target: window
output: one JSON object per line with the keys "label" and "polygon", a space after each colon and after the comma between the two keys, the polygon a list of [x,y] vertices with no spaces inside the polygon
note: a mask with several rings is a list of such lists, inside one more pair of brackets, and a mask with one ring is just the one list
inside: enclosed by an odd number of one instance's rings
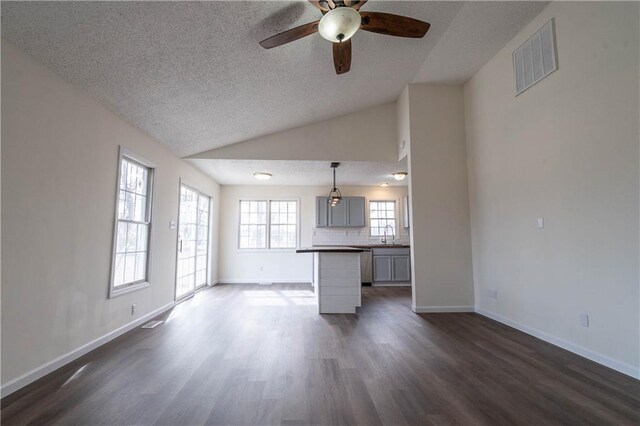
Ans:
{"label": "window", "polygon": [[270,201],[270,248],[296,248],[297,230],[297,202],[293,201]]}
{"label": "window", "polygon": [[239,247],[243,249],[263,249],[267,248],[267,201],[240,201],[240,242]]}
{"label": "window", "polygon": [[395,201],[370,201],[370,224],[371,236],[384,236],[386,227],[391,226],[391,232],[387,231],[387,236],[396,235],[396,216]]}
{"label": "window", "polygon": [[289,200],[240,200],[239,244],[239,249],[293,249],[297,248],[298,232],[297,226],[298,216],[297,201]]}
{"label": "window", "polygon": [[149,277],[149,256],[152,196],[153,192],[153,166],[149,163],[134,156],[121,148],[118,182],[118,196],[116,206],[116,220],[114,234],[114,243],[112,265],[112,274],[110,290],[110,297],[137,289],[148,285]]}

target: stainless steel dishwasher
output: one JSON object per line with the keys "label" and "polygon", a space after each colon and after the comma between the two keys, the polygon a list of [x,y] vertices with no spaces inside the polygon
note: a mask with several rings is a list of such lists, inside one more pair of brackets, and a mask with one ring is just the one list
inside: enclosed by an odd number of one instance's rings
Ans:
{"label": "stainless steel dishwasher", "polygon": [[361,281],[363,285],[371,285],[372,281],[372,274],[373,270],[372,261],[372,250],[362,252],[360,255],[361,273]]}

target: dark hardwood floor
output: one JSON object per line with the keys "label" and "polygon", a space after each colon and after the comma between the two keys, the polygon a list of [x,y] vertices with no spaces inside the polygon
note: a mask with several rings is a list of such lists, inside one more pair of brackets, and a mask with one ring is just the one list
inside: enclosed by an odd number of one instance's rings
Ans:
{"label": "dark hardwood floor", "polygon": [[309,285],[220,285],[199,294],[160,317],[167,322],[154,329],[136,329],[2,400],[1,424],[110,424],[119,425],[142,424],[188,425],[203,424],[357,424],[366,425],[389,424],[519,424],[536,425],[559,424],[640,424],[640,382],[476,314],[413,314],[410,310],[410,288],[363,288],[363,305],[359,315],[317,315]]}

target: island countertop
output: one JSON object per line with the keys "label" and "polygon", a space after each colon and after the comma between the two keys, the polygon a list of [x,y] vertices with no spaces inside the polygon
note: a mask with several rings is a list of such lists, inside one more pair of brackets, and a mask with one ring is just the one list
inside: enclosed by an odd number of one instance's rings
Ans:
{"label": "island countertop", "polygon": [[367,248],[360,248],[345,246],[314,246],[316,247],[301,248],[296,250],[296,253],[359,253],[369,251],[371,250]]}

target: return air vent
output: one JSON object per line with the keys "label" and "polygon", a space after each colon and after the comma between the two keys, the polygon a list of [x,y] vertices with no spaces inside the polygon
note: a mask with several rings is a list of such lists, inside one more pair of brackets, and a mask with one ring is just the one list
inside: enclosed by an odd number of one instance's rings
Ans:
{"label": "return air vent", "polygon": [[516,87],[516,96],[537,83],[557,69],[557,59],[555,41],[554,19],[547,22],[547,23],[513,53],[513,59]]}
{"label": "return air vent", "polygon": [[142,326],[141,328],[149,329],[154,328],[158,326],[164,322],[160,320],[153,320],[155,321],[151,321]]}

